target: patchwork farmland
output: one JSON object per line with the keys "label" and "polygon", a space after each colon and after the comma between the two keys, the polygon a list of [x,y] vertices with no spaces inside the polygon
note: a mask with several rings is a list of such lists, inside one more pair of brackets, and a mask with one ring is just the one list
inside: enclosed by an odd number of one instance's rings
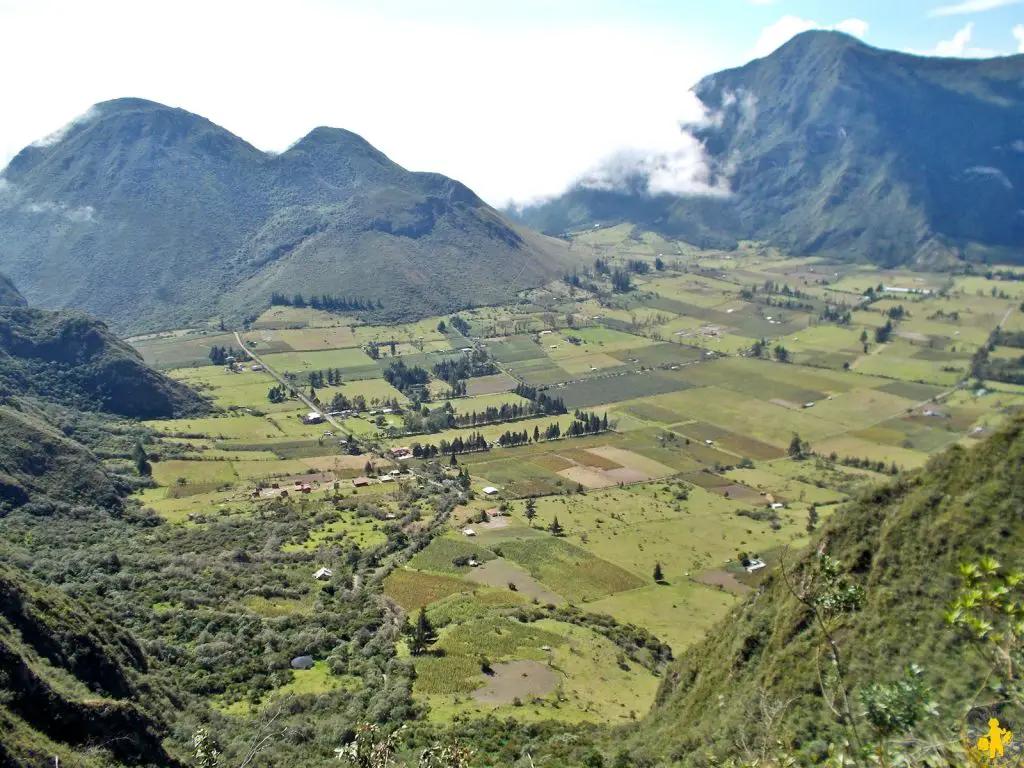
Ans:
{"label": "patchwork farmland", "polygon": [[[337,588],[374,590],[400,623],[422,611],[438,632],[432,654],[399,644],[417,673],[414,694],[436,719],[492,713],[536,720],[623,722],[650,706],[666,659],[699,637],[850,497],[888,476],[914,470],[950,444],[971,445],[1024,405],[1020,380],[1021,283],[968,275],[930,275],[788,259],[751,245],[729,254],[698,252],[619,227],[578,235],[573,245],[610,268],[629,269],[631,290],[614,293],[605,270],[589,269],[516,297],[515,302],[399,326],[372,326],[348,315],[274,306],[235,336],[217,329],[188,329],[134,340],[143,357],[205,393],[221,411],[214,417],[149,423],[153,483],[138,500],[170,524],[188,530],[216,517],[284,520],[277,550],[282,589],[251,597],[238,608],[276,617],[313,610],[315,585],[295,572],[349,560],[365,563],[366,582]],[[308,678],[325,687],[352,686],[320,664]],[[228,716],[255,717],[259,709],[233,703],[223,709]],[[211,365],[211,350],[232,349],[231,363]]]}

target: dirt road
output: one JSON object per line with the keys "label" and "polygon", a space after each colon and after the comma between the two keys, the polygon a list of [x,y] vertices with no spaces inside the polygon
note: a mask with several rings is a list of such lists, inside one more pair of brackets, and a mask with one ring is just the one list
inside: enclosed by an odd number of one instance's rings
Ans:
{"label": "dirt road", "polygon": [[298,399],[309,408],[310,412],[318,413],[337,430],[336,435],[350,436],[350,434],[336,419],[302,393],[300,388],[294,386],[285,380],[283,376],[270,367],[264,360],[245,345],[239,333],[235,330],[234,335],[240,347],[247,356],[260,365],[281,385],[290,391],[294,391]]}

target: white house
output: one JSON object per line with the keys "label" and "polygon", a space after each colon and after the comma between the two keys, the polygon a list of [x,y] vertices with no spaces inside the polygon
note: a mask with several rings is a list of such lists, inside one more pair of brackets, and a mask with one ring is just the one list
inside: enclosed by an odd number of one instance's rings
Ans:
{"label": "white house", "polygon": [[322,567],[313,574],[314,578],[319,581],[325,581],[330,579],[333,577],[333,573],[331,569],[324,567]]}
{"label": "white house", "polygon": [[476,534],[474,529],[466,527],[462,531],[463,535],[470,537],[474,537]]}
{"label": "white house", "polygon": [[323,415],[317,412],[309,412],[303,419],[304,424],[319,424],[324,422],[324,418]]}
{"label": "white house", "polygon": [[760,559],[756,558],[750,560],[748,564],[745,568],[748,573],[752,573],[758,570],[763,569],[767,565]]}
{"label": "white house", "polygon": [[487,496],[491,496],[495,495],[499,493],[499,489],[492,486],[488,486],[483,489],[483,493]]}

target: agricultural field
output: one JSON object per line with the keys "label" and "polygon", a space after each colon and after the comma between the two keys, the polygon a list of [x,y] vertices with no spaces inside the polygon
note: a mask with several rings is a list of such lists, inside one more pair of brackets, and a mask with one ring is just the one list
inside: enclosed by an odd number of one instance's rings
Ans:
{"label": "agricultural field", "polygon": [[[1022,330],[1024,283],[868,269],[792,258],[750,243],[730,254],[708,253],[619,226],[577,234],[575,246],[618,267],[632,263],[634,291],[613,293],[606,277],[586,272],[597,292],[559,282],[524,293],[516,302],[398,326],[366,325],[354,316],[275,306],[246,328],[242,338],[271,371],[209,364],[211,346],[231,346],[233,335],[207,329],[151,335],[133,341],[145,358],[206,394],[220,412],[203,418],[147,422],[152,478],[136,498],[175,531],[201,530],[212,521],[280,522],[272,546],[259,556],[274,560],[276,582],[237,601],[238,610],[273,619],[315,615],[320,604],[313,570],[359,568],[359,578],[338,578],[329,589],[371,590],[403,623],[423,610],[438,631],[430,649],[413,655],[406,638],[396,648],[417,670],[412,695],[434,722],[491,714],[531,721],[623,723],[650,707],[663,663],[640,649],[664,646],[677,653],[700,638],[769,572],[852,497],[886,478],[924,465],[932,454],[955,443],[969,446],[1024,405],[1024,386],[977,380],[972,361],[995,329]],[[258,700],[223,699],[225,716],[253,718],[282,695],[337,696],[362,684],[318,658],[312,668],[284,675]],[[329,370],[340,372],[340,382],[315,387],[321,410],[339,394],[362,410],[308,423],[310,407],[288,390],[269,398],[279,376],[300,394],[309,394],[309,374]],[[531,400],[549,409],[478,427],[457,427],[459,417],[509,405],[531,408]],[[460,379],[442,380],[433,366],[471,361]],[[1022,352],[997,345],[990,359],[1012,366]],[[749,574],[740,559],[763,560],[765,572]]]}

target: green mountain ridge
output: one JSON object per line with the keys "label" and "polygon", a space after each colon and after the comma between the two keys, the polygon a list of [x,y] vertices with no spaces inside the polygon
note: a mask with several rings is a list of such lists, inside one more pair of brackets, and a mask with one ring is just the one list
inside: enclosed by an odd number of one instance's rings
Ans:
{"label": "green mountain ridge", "polygon": [[48,510],[54,505],[97,505],[115,513],[121,511],[123,498],[133,490],[126,480],[109,471],[78,434],[78,423],[90,413],[96,413],[100,432],[105,429],[102,414],[141,419],[165,418],[201,414],[211,410],[208,401],[184,385],[150,369],[135,350],[113,335],[105,324],[76,312],[54,312],[26,307],[12,281],[0,283],[10,288],[8,306],[0,306],[0,513],[39,500]]}
{"label": "green mountain ridge", "polygon": [[0,267],[11,273],[33,305],[50,308],[76,307],[104,319],[119,331],[140,331],[197,324],[219,315],[238,321],[267,307],[271,291],[342,295],[382,301],[378,319],[404,319],[505,300],[510,286],[529,287],[557,275],[573,262],[564,243],[537,234],[507,220],[461,184],[438,174],[407,172],[359,136],[341,129],[317,128],[280,155],[266,154],[200,116],[138,98],[100,103],[49,146],[30,146],[17,155],[0,175]]}
{"label": "green mountain ridge", "polygon": [[[814,567],[819,549],[839,561],[846,576],[865,591],[864,607],[843,619],[834,635],[842,652],[849,682],[858,691],[870,682],[893,683],[901,678],[908,664],[920,665],[938,708],[935,727],[942,740],[956,739],[955,722],[986,676],[963,638],[945,624],[944,613],[959,589],[958,564],[989,555],[1009,569],[1020,566],[1024,528],[1024,416],[1019,416],[1006,428],[970,451],[958,445],[935,457],[925,469],[891,485],[882,486],[836,512],[804,553],[790,555],[785,569],[797,589]],[[808,610],[776,570],[756,594],[738,606],[704,640],[682,653],[663,681],[655,707],[632,737],[633,750],[666,764],[704,765],[710,756],[748,760],[761,744],[791,746],[798,752],[821,760],[828,744],[841,744],[844,736],[822,699],[816,660],[822,640]],[[779,705],[781,714],[769,724],[764,716],[766,699],[770,708]],[[1004,690],[993,688],[993,699],[1003,698]],[[769,734],[757,731],[770,724]],[[827,652],[821,663],[828,668]]]}
{"label": "green mountain ridge", "polygon": [[761,240],[799,254],[820,254],[887,264],[949,265],[959,259],[1020,261],[1020,246],[1024,241],[1024,148],[1018,127],[1024,115],[1024,95],[1018,85],[1024,74],[1024,55],[982,60],[927,58],[872,48],[842,33],[815,31],[800,34],[768,57],[706,77],[693,90],[709,114],[702,123],[687,128],[703,145],[711,181],[729,184],[729,198],[649,195],[645,176],[639,173],[618,189],[593,189],[579,184],[558,198],[520,211],[522,221],[548,233],[561,233],[599,225],[628,222],[707,247],[732,247],[741,239]]}
{"label": "green mountain ridge", "polygon": [[150,369],[135,350],[112,334],[103,323],[76,312],[53,312],[25,307],[0,307],[0,395],[29,395],[77,409],[101,411],[132,418],[162,418],[199,413],[209,408],[206,401],[187,387]]}

